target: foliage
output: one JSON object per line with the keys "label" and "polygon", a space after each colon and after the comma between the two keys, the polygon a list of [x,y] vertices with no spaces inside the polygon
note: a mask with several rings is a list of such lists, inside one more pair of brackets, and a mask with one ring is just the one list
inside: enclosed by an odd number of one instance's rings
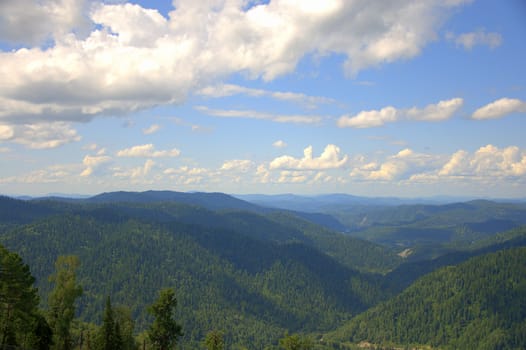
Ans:
{"label": "foliage", "polygon": [[19,255],[9,251],[0,244],[0,348],[11,346],[36,347],[40,349],[45,349],[49,347],[50,343],[50,328],[46,321],[40,313],[38,309],[39,299],[34,283],[35,279],[30,272],[29,266],[25,264]]}
{"label": "foliage", "polygon": [[442,268],[420,279],[399,295],[358,316],[329,337],[341,341],[350,340],[355,342],[366,341],[374,343],[423,344],[454,349],[465,348],[490,349],[507,349],[526,348],[526,338],[522,332],[526,324],[526,248],[514,248],[473,258],[455,267],[451,266]]}
{"label": "foliage", "polygon": [[154,317],[154,320],[148,331],[149,338],[155,349],[164,350],[172,349],[175,345],[179,337],[183,335],[181,326],[175,319],[175,312],[177,304],[175,293],[172,289],[167,288],[160,291],[158,299],[152,304],[148,310]]}
{"label": "foliage", "polygon": [[119,323],[115,321],[114,313],[109,295],[106,300],[106,305],[104,311],[102,326],[100,328],[98,349],[99,348],[102,350],[120,350],[123,348],[123,344],[121,332]]}
{"label": "foliage", "polygon": [[69,256],[59,256],[55,264],[56,272],[48,278],[56,285],[49,295],[49,322],[54,334],[54,345],[56,349],[64,350],[68,350],[72,348],[72,341],[70,331],[71,324],[75,316],[75,301],[82,293],[82,287],[76,283],[76,271],[80,264],[79,257],[72,255]]}
{"label": "foliage", "polygon": [[303,337],[297,334],[293,334],[291,335],[287,335],[283,338],[279,340],[280,346],[285,350],[308,350],[313,349],[313,343],[311,339],[307,337]]}
{"label": "foliage", "polygon": [[213,330],[209,332],[208,332],[203,342],[203,343],[207,350],[224,350],[225,348],[224,340],[224,336],[223,332],[217,330]]}

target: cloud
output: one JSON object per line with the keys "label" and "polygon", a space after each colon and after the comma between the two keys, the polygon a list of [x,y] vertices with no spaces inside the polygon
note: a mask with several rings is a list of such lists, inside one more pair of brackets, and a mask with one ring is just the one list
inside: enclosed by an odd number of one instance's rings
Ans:
{"label": "cloud", "polygon": [[74,128],[73,130],[69,123],[59,122],[54,122],[45,124],[13,125],[4,129],[4,132],[0,127],[0,140],[2,137],[2,133],[5,136],[10,136],[7,140],[24,145],[29,148],[34,149],[46,149],[55,148],[68,143],[80,141],[81,137]]}
{"label": "cloud", "polygon": [[262,164],[259,164],[256,171],[256,181],[262,184],[266,184],[270,182],[270,180],[271,174],[266,165]]}
{"label": "cloud", "polygon": [[[444,176],[457,175],[465,172],[466,167],[469,163],[468,159],[469,153],[463,150],[459,150],[453,154],[447,163],[439,170],[438,175]],[[467,171],[464,173],[467,174]]]}
{"label": "cloud", "polygon": [[311,146],[304,149],[304,154],[303,158],[296,158],[286,155],[276,158],[270,162],[270,169],[302,170],[311,170],[334,169],[340,168],[346,165],[348,159],[347,155],[341,155],[340,148],[332,144],[328,144],[320,156],[321,157],[313,158],[313,147]]}
{"label": "cloud", "polygon": [[148,176],[155,165],[154,161],[148,158],[142,166],[141,166],[126,170],[119,169],[119,168],[115,169],[113,176],[123,178],[128,178],[133,181],[144,180],[144,178]]}
{"label": "cloud", "polygon": [[441,176],[470,177],[496,178],[507,177],[518,177],[526,175],[526,152],[520,149],[516,146],[510,146],[502,149],[490,144],[480,148],[472,154],[470,154],[464,150],[460,150],[451,156],[449,160],[437,174]]}
{"label": "cloud", "polygon": [[175,148],[171,150],[156,151],[153,144],[145,144],[143,145],[139,145],[129,148],[118,151],[117,154],[118,157],[138,157],[149,158],[170,157],[177,157],[180,155],[180,151]]}
{"label": "cloud", "polygon": [[287,147],[286,141],[285,143],[283,140],[279,140],[275,141],[272,145],[276,148],[283,148]]}
{"label": "cloud", "polygon": [[183,185],[194,185],[201,184],[204,180],[212,177],[217,176],[217,174],[205,168],[201,168],[182,166],[178,168],[169,168],[164,170],[163,174],[167,176],[172,184],[173,183]]}
{"label": "cloud", "polygon": [[499,33],[493,32],[487,32],[483,29],[479,29],[479,30],[472,32],[465,33],[456,35],[456,34],[450,32],[446,34],[446,39],[455,43],[458,48],[460,46],[467,50],[471,50],[475,46],[480,45],[484,45],[489,47],[493,49],[501,45],[502,41],[502,37]]}
{"label": "cloud", "polygon": [[82,149],[91,151],[95,151],[99,146],[95,143],[90,143],[92,144],[88,144],[82,147]]}
{"label": "cloud", "polygon": [[86,17],[83,13],[87,8],[86,1],[80,0],[42,0],[38,1],[30,0],[2,0],[0,3],[0,41],[8,42],[18,44],[39,44],[48,39],[59,37],[74,30],[78,33],[86,32],[90,26]]}
{"label": "cloud", "polygon": [[221,170],[232,171],[246,172],[250,170],[253,167],[254,163],[250,160],[230,160],[225,162],[224,162],[222,166],[221,165]]}
{"label": "cloud", "polygon": [[164,170],[163,173],[167,175],[179,174],[192,175],[201,175],[205,174],[209,172],[210,171],[204,168],[197,168],[193,167],[193,168],[186,166],[182,166],[178,168],[169,168]]}
{"label": "cloud", "polygon": [[485,119],[494,119],[501,118],[509,114],[516,113],[526,113],[526,102],[519,100],[520,99],[501,98],[478,109],[472,114],[472,119],[482,120]]}
{"label": "cloud", "polygon": [[14,131],[12,127],[8,125],[0,125],[0,141],[4,140],[8,140],[12,138],[14,135]]}
{"label": "cloud", "polygon": [[142,130],[143,132],[143,134],[148,135],[153,134],[160,130],[160,125],[156,124],[152,124],[151,126]]}
{"label": "cloud", "polygon": [[406,111],[406,116],[410,119],[422,121],[439,121],[446,120],[452,117],[457,110],[463,105],[463,98],[453,98],[453,99],[441,101],[436,104],[428,104],[425,108],[421,109],[414,107]]}
{"label": "cloud", "polygon": [[80,176],[85,177],[91,176],[98,167],[103,164],[108,163],[112,161],[112,158],[108,156],[104,155],[104,152],[99,152],[96,156],[86,155],[83,160],[83,164],[86,168],[84,169],[80,175]]}
{"label": "cloud", "polygon": [[268,113],[249,110],[227,110],[211,109],[205,106],[197,106],[196,110],[209,115],[226,118],[237,118],[252,119],[267,120],[280,123],[309,124],[317,124],[322,121],[323,117],[319,116],[303,115],[285,115]]}
{"label": "cloud", "polygon": [[[109,4],[71,0],[9,0],[1,2],[0,20],[2,40],[27,43],[46,42],[42,47],[28,47],[0,53],[0,120],[27,125],[39,121],[70,121],[85,122],[102,115],[116,116],[161,104],[182,104],[189,94],[238,73],[268,81],[293,72],[299,61],[308,55],[323,56],[339,54],[345,58],[344,69],[353,76],[363,69],[417,56],[426,45],[435,39],[442,20],[463,1],[448,2],[432,0],[416,4],[412,0],[396,0],[384,2],[330,0],[321,2],[275,0],[246,8],[244,1],[207,2],[188,0],[179,0],[167,19],[158,12],[131,3]],[[301,94],[272,93],[271,97],[286,100],[318,103]],[[313,118],[296,116],[285,120],[305,123]]]}
{"label": "cloud", "polygon": [[12,184],[16,183],[25,184],[46,184],[57,183],[62,185],[66,180],[71,180],[72,172],[71,166],[65,165],[53,165],[43,169],[33,170],[26,174],[1,178],[0,179],[0,184],[5,184],[7,183]]}
{"label": "cloud", "polygon": [[283,184],[286,183],[298,184],[306,182],[309,179],[308,174],[302,171],[293,171],[285,170],[280,172],[279,178],[277,179],[277,183]]}
{"label": "cloud", "polygon": [[366,128],[383,126],[384,124],[401,120],[434,121],[439,121],[446,120],[452,117],[457,110],[463,105],[463,98],[452,98],[454,99],[440,101],[435,104],[430,104],[423,108],[414,107],[407,109],[398,109],[391,106],[385,107],[380,110],[363,111],[354,116],[343,116],[338,119],[337,123],[338,127],[343,128],[347,127],[356,128]]}
{"label": "cloud", "polygon": [[354,116],[343,116],[338,119],[337,123],[338,127],[343,128],[347,127],[358,128],[367,128],[381,126],[388,122],[392,122],[397,120],[397,110],[393,107],[389,106],[378,110],[363,111]]}
{"label": "cloud", "polygon": [[323,104],[333,103],[336,101],[330,98],[318,96],[309,96],[301,93],[289,92],[279,92],[250,88],[232,84],[219,84],[214,86],[209,86],[198,91],[198,94],[205,96],[217,98],[222,97],[231,96],[239,94],[243,94],[254,97],[268,97],[279,100],[297,103],[305,106],[308,108],[316,108],[318,105]]}
{"label": "cloud", "polygon": [[350,174],[351,178],[375,181],[397,181],[409,178],[412,175],[428,171],[435,168],[439,163],[438,157],[421,153],[417,153],[410,149],[406,148],[380,162],[361,160],[361,164],[353,168]]}

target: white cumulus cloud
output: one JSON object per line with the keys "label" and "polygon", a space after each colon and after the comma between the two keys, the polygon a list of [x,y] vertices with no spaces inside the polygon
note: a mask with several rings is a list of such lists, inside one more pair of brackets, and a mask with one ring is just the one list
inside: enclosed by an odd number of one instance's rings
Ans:
{"label": "white cumulus cloud", "polygon": [[472,154],[462,150],[460,150],[451,156],[449,160],[437,174],[444,176],[471,177],[487,178],[518,177],[526,175],[526,152],[520,149],[516,146],[511,146],[504,148],[499,148],[493,145],[489,144],[480,148]]}
{"label": "white cumulus cloud", "polygon": [[381,126],[388,122],[393,122],[397,120],[397,111],[393,106],[389,106],[378,110],[363,111],[354,116],[343,116],[338,119],[337,123],[338,127],[342,128],[346,127],[359,128],[365,128],[376,127]]}
{"label": "white cumulus cloud", "polygon": [[350,174],[351,178],[377,181],[397,181],[407,179],[413,175],[434,170],[437,166],[439,161],[438,157],[427,154],[414,152],[412,149],[406,148],[391,156],[382,161],[367,161],[364,159],[360,159],[361,164],[359,164],[353,168]]}
{"label": "white cumulus cloud", "polygon": [[102,153],[98,154],[94,156],[88,155],[85,156],[83,160],[83,164],[86,168],[84,169],[80,175],[80,176],[84,177],[91,176],[97,168],[103,164],[111,162],[112,158],[106,155],[105,156],[103,151]]}
{"label": "white cumulus cloud", "polygon": [[303,158],[296,158],[286,155],[276,158],[270,162],[270,169],[302,170],[312,170],[333,169],[337,169],[345,166],[348,160],[348,155],[342,155],[339,147],[330,143],[325,148],[321,155],[318,157],[313,157],[313,147],[311,146],[304,149],[304,154]]}
{"label": "white cumulus cloud", "polygon": [[482,120],[485,119],[494,119],[501,118],[509,114],[516,113],[526,113],[526,102],[518,99],[502,98],[481,107],[472,114],[472,119]]}
{"label": "white cumulus cloud", "polygon": [[457,110],[463,105],[463,98],[452,98],[454,99],[440,101],[436,104],[430,104],[425,107],[421,109],[414,107],[406,111],[407,117],[411,119],[425,121],[437,121],[446,120],[452,117]]}

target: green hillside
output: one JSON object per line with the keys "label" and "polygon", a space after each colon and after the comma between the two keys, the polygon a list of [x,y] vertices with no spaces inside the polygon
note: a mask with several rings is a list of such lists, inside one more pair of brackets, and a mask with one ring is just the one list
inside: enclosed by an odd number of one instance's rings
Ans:
{"label": "green hillside", "polygon": [[[21,255],[31,268],[42,296],[48,295],[51,287],[46,278],[53,272],[53,264],[58,255],[72,254],[80,257],[79,280],[84,290],[79,306],[79,316],[86,321],[99,323],[106,295],[111,295],[112,301],[129,307],[140,331],[151,321],[145,310],[162,287],[175,287],[179,301],[178,316],[185,328],[184,345],[196,347],[210,329],[223,329],[228,344],[259,348],[274,343],[287,332],[314,332],[329,330],[388,296],[388,292],[381,289],[378,276],[364,274],[348,266],[354,253],[361,256],[365,246],[371,253],[368,259],[380,261],[387,255],[386,267],[397,261],[381,247],[329,231],[286,213],[282,216],[269,218],[255,213],[230,211],[214,212],[202,208],[174,203],[126,204],[92,204],[58,203],[51,201],[38,204],[53,209],[54,214],[3,230],[0,235],[0,243]],[[346,251],[338,251],[334,246],[344,244]],[[46,297],[41,297],[45,307]]]}
{"label": "green hillside", "polygon": [[526,248],[522,247],[497,252],[473,258],[457,266],[445,267],[423,277],[397,296],[379,305],[356,317],[326,338],[333,341],[358,343],[364,341],[376,344],[426,344],[441,348],[452,349],[526,349]]}

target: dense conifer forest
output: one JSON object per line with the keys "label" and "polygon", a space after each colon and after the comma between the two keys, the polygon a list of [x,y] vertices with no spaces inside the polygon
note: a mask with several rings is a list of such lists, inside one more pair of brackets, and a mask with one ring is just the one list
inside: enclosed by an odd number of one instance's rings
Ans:
{"label": "dense conifer forest", "polygon": [[[332,231],[334,226],[345,225],[329,214],[312,215],[289,210],[265,208],[222,194],[184,194],[169,192],[121,193],[106,194],[83,200],[52,198],[25,201],[0,197],[1,290],[0,333],[2,344],[23,348],[84,349],[166,349],[175,346],[184,349],[343,349],[366,345],[385,347],[415,344],[440,348],[490,348],[512,349],[525,347],[526,291],[525,252],[526,230],[519,226],[523,205],[498,204],[500,217],[516,228],[503,232],[487,228],[477,231],[471,220],[487,222],[492,215],[487,202],[465,219],[470,226],[470,242],[440,241],[431,250],[429,243],[424,250],[420,237],[401,246],[374,243],[376,235],[367,240],[365,235]],[[458,226],[460,213],[455,209],[454,219],[444,208],[426,208],[426,213],[440,213],[441,217],[427,218],[422,235],[428,237],[430,221],[439,226],[450,219]],[[398,208],[408,217],[408,206]],[[415,252],[413,256],[401,254],[409,249]],[[382,224],[376,206],[372,210]],[[391,217],[397,206],[388,210]],[[408,227],[407,219],[400,227]]]}

